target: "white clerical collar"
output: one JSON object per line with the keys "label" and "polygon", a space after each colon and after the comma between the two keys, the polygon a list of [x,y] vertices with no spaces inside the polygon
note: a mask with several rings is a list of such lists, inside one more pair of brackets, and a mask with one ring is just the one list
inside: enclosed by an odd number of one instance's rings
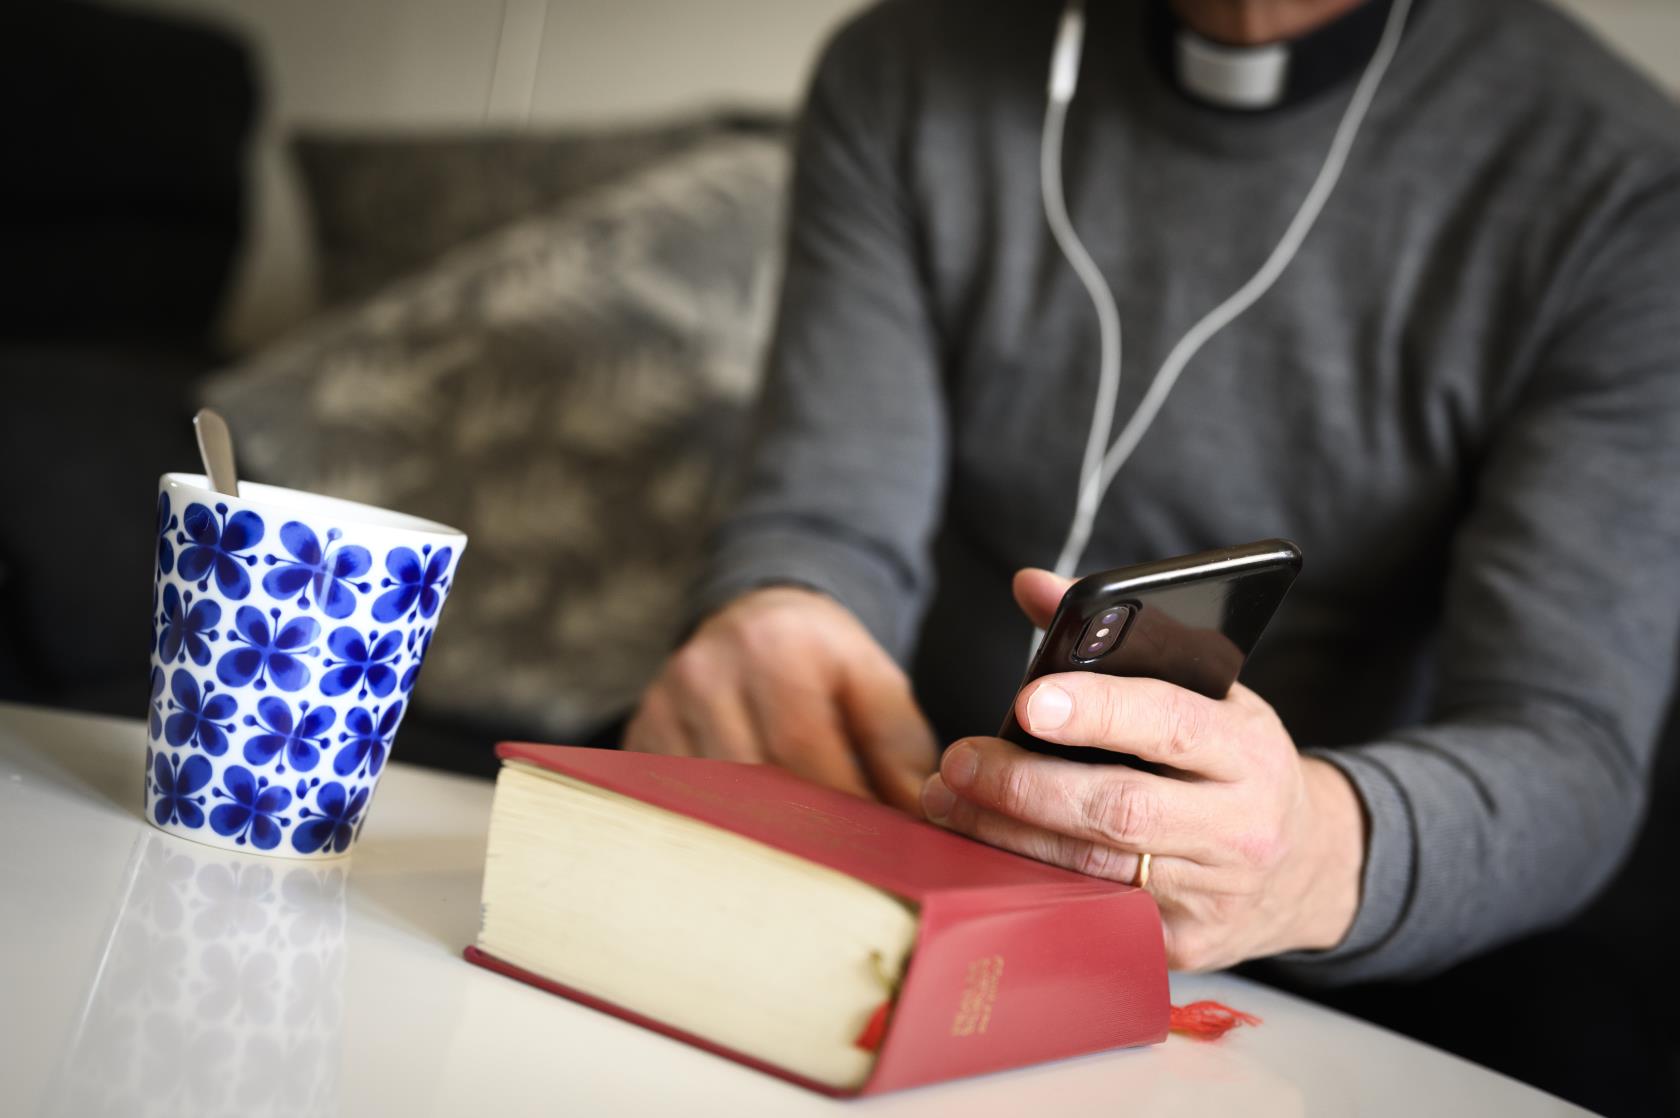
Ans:
{"label": "white clerical collar", "polygon": [[[1393,0],[1363,0],[1326,24],[1294,39],[1260,46],[1231,46],[1216,42],[1194,32],[1173,13],[1173,0],[1145,0],[1146,30],[1150,52],[1180,93],[1200,104],[1232,112],[1262,112],[1279,109],[1311,99],[1327,89],[1351,80],[1367,63],[1379,44]],[[1428,6],[1425,0],[1411,0],[1414,13]]]}
{"label": "white clerical collar", "polygon": [[1176,75],[1186,92],[1209,104],[1227,109],[1256,110],[1274,107],[1283,101],[1287,89],[1290,64],[1290,46],[1283,42],[1253,46],[1229,46],[1208,40],[1186,27],[1180,26],[1175,37]]}

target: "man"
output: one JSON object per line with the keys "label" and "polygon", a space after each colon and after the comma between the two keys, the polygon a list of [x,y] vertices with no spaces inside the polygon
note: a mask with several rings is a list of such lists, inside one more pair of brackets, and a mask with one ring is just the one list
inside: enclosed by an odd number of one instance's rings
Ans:
{"label": "man", "polygon": [[[1149,853],[1173,967],[1202,970],[1265,957],[1290,979],[1324,985],[1425,975],[1568,917],[1608,879],[1634,833],[1680,625],[1680,116],[1562,16],[1527,0],[1417,5],[1328,205],[1276,286],[1198,353],[1106,497],[1080,573],[1273,535],[1300,543],[1306,568],[1230,698],[1217,703],[1157,682],[1069,673],[1041,680],[1016,700],[1015,713],[1041,739],[1134,753],[1172,766],[1176,777],[1029,755],[994,737],[1029,647],[1066,583],[1046,572],[1068,530],[1097,380],[1097,316],[1043,218],[1038,161],[1057,5],[1032,0],[932,1],[875,7],[838,34],[816,73],[800,140],[781,313],[743,499],[721,532],[702,599],[710,614],[650,688],[626,735],[631,748],[763,761],[918,812],[996,845],[1127,882]],[[1071,218],[1115,294],[1126,333],[1115,429],[1132,413],[1173,343],[1260,268],[1304,198],[1391,10],[1383,0],[1180,0],[1174,3],[1092,3],[1062,159]],[[1287,73],[1258,104],[1198,79],[1192,54],[1210,44],[1282,44]]]}

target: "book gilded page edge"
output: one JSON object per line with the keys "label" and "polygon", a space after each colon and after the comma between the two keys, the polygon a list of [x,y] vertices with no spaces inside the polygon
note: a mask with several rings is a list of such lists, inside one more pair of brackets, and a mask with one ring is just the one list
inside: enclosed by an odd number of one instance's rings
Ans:
{"label": "book gilded page edge", "polygon": [[857,1088],[839,1088],[802,1076],[779,1065],[772,1064],[630,1009],[536,974],[472,945],[463,949],[463,958],[468,962],[664,1036],[731,1060],[752,1069],[830,1097],[849,1098],[867,1093],[874,1073]]}
{"label": "book gilded page edge", "polygon": [[[513,768],[521,778],[538,777],[544,783],[563,786],[567,792],[624,807],[626,817],[633,813],[663,817],[664,826],[699,831],[722,852],[734,849],[750,853],[753,860],[777,864],[783,869],[822,883],[837,895],[852,894],[901,911],[909,935],[893,946],[880,945],[894,954],[884,959],[871,950],[880,980],[879,1003],[885,1003],[888,1014],[899,995],[916,948],[921,939],[922,904],[849,873],[702,819],[524,760],[510,758],[503,761],[504,769]],[[571,976],[569,981],[548,977],[530,968],[531,964],[496,954],[496,948],[485,941],[482,890],[478,940],[467,950],[498,962],[498,969],[537,985],[563,992],[565,996],[642,1023],[649,1023],[659,1031],[691,1042],[830,1093],[855,1093],[867,1086],[883,1048],[878,1044],[854,1044],[858,1051],[868,1055],[867,1070],[853,1087],[832,1084],[760,1057],[749,1056],[720,1039],[712,1039],[663,1018],[652,1017],[602,993],[591,993],[571,983],[585,976]]]}

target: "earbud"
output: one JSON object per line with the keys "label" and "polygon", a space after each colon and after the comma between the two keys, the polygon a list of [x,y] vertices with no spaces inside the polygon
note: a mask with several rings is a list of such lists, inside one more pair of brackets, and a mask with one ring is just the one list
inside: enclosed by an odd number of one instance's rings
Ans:
{"label": "earbud", "polygon": [[1083,0],[1070,0],[1061,15],[1053,52],[1048,91],[1050,99],[1064,104],[1071,101],[1076,91],[1078,72],[1081,58],[1084,26]]}

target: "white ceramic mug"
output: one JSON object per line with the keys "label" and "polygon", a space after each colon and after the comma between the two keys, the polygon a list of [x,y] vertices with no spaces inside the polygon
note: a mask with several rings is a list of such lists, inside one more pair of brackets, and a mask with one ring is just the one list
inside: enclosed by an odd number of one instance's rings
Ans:
{"label": "white ceramic mug", "polygon": [[171,474],[159,480],[145,816],[162,830],[215,847],[292,857],[337,857],[350,851],[392,746],[467,538],[444,525],[347,501],[242,481],[238,498],[214,492],[201,475]]}

